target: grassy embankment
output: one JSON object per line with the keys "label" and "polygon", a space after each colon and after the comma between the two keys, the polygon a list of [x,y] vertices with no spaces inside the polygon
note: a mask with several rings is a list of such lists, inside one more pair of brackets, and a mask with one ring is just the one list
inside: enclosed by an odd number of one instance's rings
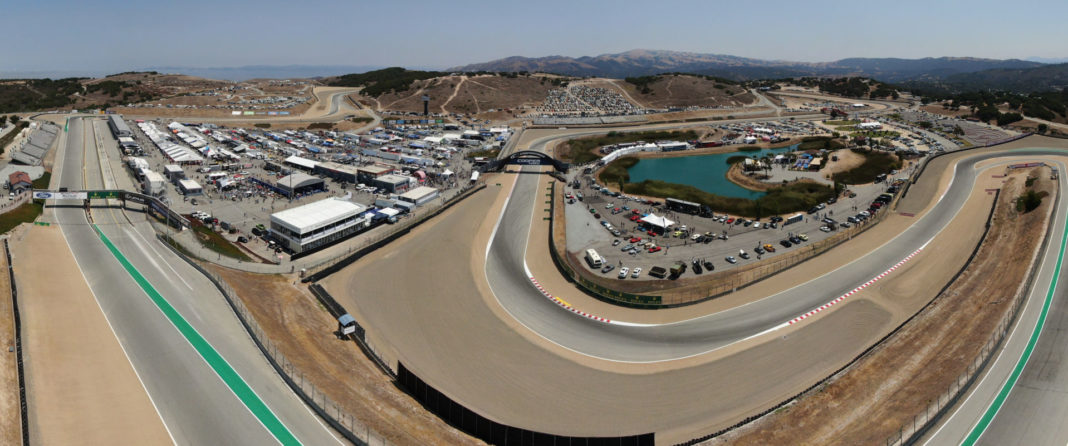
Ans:
{"label": "grassy embankment", "polygon": [[808,182],[793,183],[769,189],[765,195],[755,200],[720,196],[699,189],[693,186],[672,183],[656,180],[646,180],[639,183],[628,183],[629,179],[628,169],[639,162],[639,158],[623,157],[606,166],[598,177],[603,184],[622,185],[622,189],[625,193],[645,196],[665,198],[669,197],[704,204],[715,211],[756,218],[799,211],[828,200],[834,196],[833,188],[825,185]]}
{"label": "grassy embankment", "polygon": [[643,141],[673,140],[686,141],[697,139],[699,134],[692,130],[685,131],[663,131],[623,132],[611,131],[604,135],[572,139],[558,146],[555,153],[557,158],[577,164],[584,164],[598,159],[602,156],[596,152],[596,148],[614,144]]}
{"label": "grassy embankment", "polygon": [[252,259],[243,252],[236,246],[224,237],[207,226],[198,222],[196,219],[192,220],[192,228],[197,240],[205,247],[219,254],[242,261],[252,261]]}

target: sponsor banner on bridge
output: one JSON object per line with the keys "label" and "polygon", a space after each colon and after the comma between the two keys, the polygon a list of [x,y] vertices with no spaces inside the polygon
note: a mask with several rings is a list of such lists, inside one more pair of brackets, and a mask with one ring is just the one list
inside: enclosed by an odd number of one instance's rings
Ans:
{"label": "sponsor banner on bridge", "polygon": [[127,192],[123,195],[123,199],[129,202],[131,202],[144,205],[148,203],[144,196]]}
{"label": "sponsor banner on bridge", "polygon": [[40,191],[33,191],[33,199],[42,199],[46,200],[50,199],[63,200],[86,200],[88,197],[86,192],[62,192]]}

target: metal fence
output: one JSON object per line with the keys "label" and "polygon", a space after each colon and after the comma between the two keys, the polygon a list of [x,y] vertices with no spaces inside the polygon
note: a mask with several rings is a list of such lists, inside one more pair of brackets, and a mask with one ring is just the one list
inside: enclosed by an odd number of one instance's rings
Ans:
{"label": "metal fence", "polygon": [[25,446],[30,444],[28,423],[28,408],[26,394],[26,390],[21,332],[21,319],[18,306],[17,289],[8,239],[4,238],[3,242],[5,254],[8,263],[13,321],[14,334],[16,358],[16,366],[20,405],[20,424],[22,444]]}
{"label": "metal fence", "polygon": [[342,407],[320,390],[306,378],[303,372],[290,362],[258,324],[252,314],[224,279],[212,272],[208,271],[182,253],[161,237],[161,241],[180,257],[211,280],[216,287],[223,295],[257,346],[263,353],[268,361],[297,395],[324,420],[347,439],[355,444],[376,446],[381,445],[392,445],[389,441],[356,418],[346,412]]}

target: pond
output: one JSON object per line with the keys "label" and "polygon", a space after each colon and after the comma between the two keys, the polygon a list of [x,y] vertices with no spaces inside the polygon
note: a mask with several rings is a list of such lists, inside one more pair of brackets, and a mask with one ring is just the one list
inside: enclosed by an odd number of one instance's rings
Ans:
{"label": "pond", "polygon": [[749,199],[756,199],[766,194],[763,192],[750,190],[737,185],[725,178],[729,167],[727,160],[734,156],[762,157],[769,154],[784,153],[797,149],[798,144],[785,147],[748,152],[734,152],[664,158],[645,158],[629,169],[630,182],[636,183],[646,180],[657,180],[679,184],[690,185],[707,192],[722,196]]}

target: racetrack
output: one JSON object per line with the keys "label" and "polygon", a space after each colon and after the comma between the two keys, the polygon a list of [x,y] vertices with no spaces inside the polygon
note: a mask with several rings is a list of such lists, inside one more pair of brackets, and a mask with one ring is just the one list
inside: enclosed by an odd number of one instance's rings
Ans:
{"label": "racetrack", "polygon": [[[746,306],[681,323],[648,327],[605,324],[576,316],[551,303],[532,286],[522,264],[531,219],[543,216],[537,175],[501,176],[501,187],[492,186],[444,214],[431,228],[424,228],[327,279],[324,285],[368,326],[371,335],[391,360],[397,360],[450,397],[496,421],[529,429],[567,435],[614,435],[656,432],[658,442],[682,441],[724,426],[792,395],[846,362],[885,333],[912,306],[887,307],[885,301],[861,293],[812,320],[726,348],[710,356],[700,354],[758,334],[845,293],[908,256],[950,224],[980,227],[982,219],[963,211],[970,196],[976,209],[990,209],[982,190],[972,193],[978,177],[972,166],[982,159],[1003,156],[1004,147],[953,155],[969,158],[955,165],[955,178],[940,203],[902,234],[862,258],[824,276]],[[888,290],[907,284],[906,275],[936,269],[921,265],[948,263],[936,253],[916,256],[912,270],[896,271],[885,278]],[[923,180],[906,201],[918,200],[924,208],[936,198],[940,176],[933,170],[924,175],[937,185],[929,188]],[[1035,156],[1059,151],[1013,151],[1013,157]],[[914,289],[904,295],[934,293],[938,289]],[[484,250],[493,229],[497,228],[488,254]],[[434,278],[434,285],[412,278]],[[680,363],[677,358],[700,355]],[[460,261],[472,251],[470,262]],[[514,194],[507,189],[515,180]]]}
{"label": "racetrack", "polygon": [[[264,427],[271,423],[254,414],[238,396],[242,392],[223,382],[215,368],[219,361],[202,355],[202,350],[176,329],[172,318],[149,299],[145,283],[138,283],[109,250],[89,223],[80,202],[59,202],[51,209],[82,271],[166,426],[177,444],[269,444],[284,441]],[[208,280],[158,242],[141,212],[127,211],[132,224],[120,209],[95,205],[92,211],[93,221],[116,248],[143,276],[146,283],[164,299],[223,359],[297,441],[308,444],[338,444],[338,440],[281,380],[254,344],[220,294]],[[101,172],[92,120],[72,119],[61,163],[63,169],[53,178],[54,184],[76,190],[104,187],[107,179]]]}

